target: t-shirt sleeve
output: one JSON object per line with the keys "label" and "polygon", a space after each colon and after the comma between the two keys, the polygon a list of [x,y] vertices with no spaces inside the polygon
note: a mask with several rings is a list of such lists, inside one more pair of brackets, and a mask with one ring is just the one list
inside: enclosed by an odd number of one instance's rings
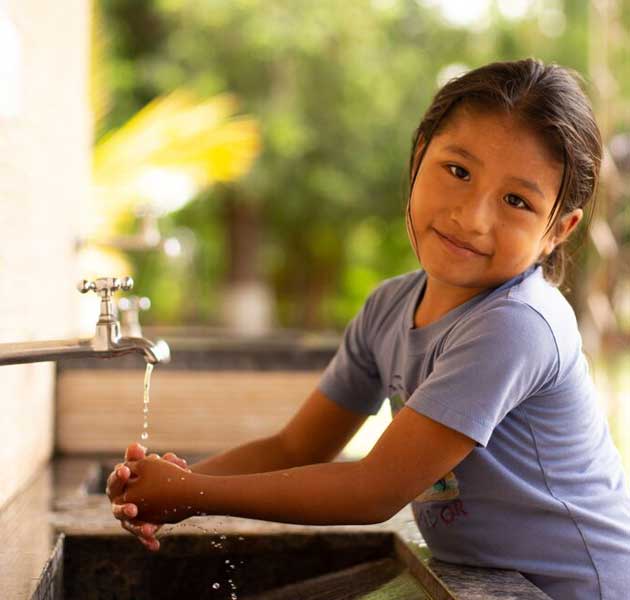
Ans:
{"label": "t-shirt sleeve", "polygon": [[382,391],[382,382],[372,350],[371,333],[374,328],[375,302],[376,290],[368,298],[361,309],[346,327],[339,347],[335,355],[322,374],[318,387],[326,396],[341,406],[353,411],[366,414],[377,414],[384,399]]}
{"label": "t-shirt sleeve", "polygon": [[520,301],[506,299],[484,311],[473,316],[451,332],[442,352],[436,359],[430,374],[415,390],[405,405],[430,418],[462,433],[485,447],[494,429],[508,413],[529,396],[542,392],[556,379],[559,368],[559,356],[554,336],[546,320],[530,306]]}

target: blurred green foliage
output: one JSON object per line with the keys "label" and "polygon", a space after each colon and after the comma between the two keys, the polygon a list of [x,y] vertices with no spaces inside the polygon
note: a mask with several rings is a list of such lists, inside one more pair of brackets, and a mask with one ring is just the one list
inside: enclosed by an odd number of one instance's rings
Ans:
{"label": "blurred green foliage", "polygon": [[277,325],[302,328],[343,327],[380,280],[418,268],[404,225],[408,162],[412,135],[437,88],[441,69],[456,63],[471,69],[487,62],[533,56],[587,72],[588,3],[577,0],[554,4],[564,11],[565,25],[554,32],[542,33],[536,12],[516,21],[503,18],[494,4],[489,28],[458,28],[446,21],[435,6],[416,0],[171,0],[101,0],[101,10],[108,43],[106,74],[112,102],[110,111],[98,125],[97,138],[119,126],[154,97],[183,85],[194,89],[203,97],[226,91],[239,96],[242,111],[258,119],[262,133],[263,151],[249,174],[236,182],[207,190],[181,210],[162,218],[162,230],[168,235],[172,228],[189,227],[198,238],[198,250],[188,266],[155,253],[136,254],[138,291],[153,298],[150,322],[216,322],[221,282],[226,278],[225,229],[222,224],[223,204],[235,198],[258,209],[264,236],[255,269],[271,285],[277,301]]}

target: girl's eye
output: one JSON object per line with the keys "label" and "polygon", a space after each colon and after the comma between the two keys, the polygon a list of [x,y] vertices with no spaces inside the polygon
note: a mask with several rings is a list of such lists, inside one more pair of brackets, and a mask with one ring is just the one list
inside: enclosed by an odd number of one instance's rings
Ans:
{"label": "girl's eye", "polygon": [[461,167],[457,165],[453,164],[450,164],[446,166],[448,170],[459,179],[462,179],[455,173],[454,173],[452,169],[457,169],[461,172],[462,171],[467,174],[467,171]]}
{"label": "girl's eye", "polygon": [[527,205],[520,197],[513,194],[509,194],[505,197],[507,198],[511,198],[509,197],[516,199],[517,203],[519,203],[522,205],[513,204],[509,202],[508,203],[509,205],[514,207],[517,208],[530,209]]}
{"label": "girl's eye", "polygon": [[[522,209],[529,210],[529,207],[523,199],[513,194],[508,194],[505,198],[512,198],[516,199],[516,203],[512,203],[508,201],[508,205],[513,207]],[[458,169],[460,173],[462,172],[468,174],[467,170],[455,164],[448,164],[447,168],[453,175],[459,179],[465,180],[465,176],[461,177],[454,171]]]}

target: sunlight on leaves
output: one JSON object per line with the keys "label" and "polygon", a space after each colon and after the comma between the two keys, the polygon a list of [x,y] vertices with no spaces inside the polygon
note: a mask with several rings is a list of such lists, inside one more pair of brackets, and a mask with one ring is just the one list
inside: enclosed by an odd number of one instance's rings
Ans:
{"label": "sunlight on leaves", "polygon": [[260,150],[260,137],[257,121],[251,117],[235,115],[238,107],[235,96],[224,94],[200,101],[193,92],[185,89],[178,89],[149,103],[121,127],[103,138],[94,149],[95,208],[103,226],[111,231],[121,215],[135,209],[149,208],[160,214],[178,209],[209,184],[234,180],[248,171]]}

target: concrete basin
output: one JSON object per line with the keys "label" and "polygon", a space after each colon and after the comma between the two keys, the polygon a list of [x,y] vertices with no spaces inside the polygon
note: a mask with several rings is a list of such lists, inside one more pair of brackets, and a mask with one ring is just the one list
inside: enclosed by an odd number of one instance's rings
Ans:
{"label": "concrete basin", "polygon": [[49,587],[38,591],[34,597],[90,600],[106,598],[120,600],[203,599],[328,600],[345,599],[447,600],[454,598],[406,544],[395,533],[381,532],[334,533],[288,533],[269,535],[222,535],[217,533],[179,534],[172,530],[162,538],[160,553],[149,553],[128,535],[63,535],[57,546],[48,577],[43,578],[40,585]]}

